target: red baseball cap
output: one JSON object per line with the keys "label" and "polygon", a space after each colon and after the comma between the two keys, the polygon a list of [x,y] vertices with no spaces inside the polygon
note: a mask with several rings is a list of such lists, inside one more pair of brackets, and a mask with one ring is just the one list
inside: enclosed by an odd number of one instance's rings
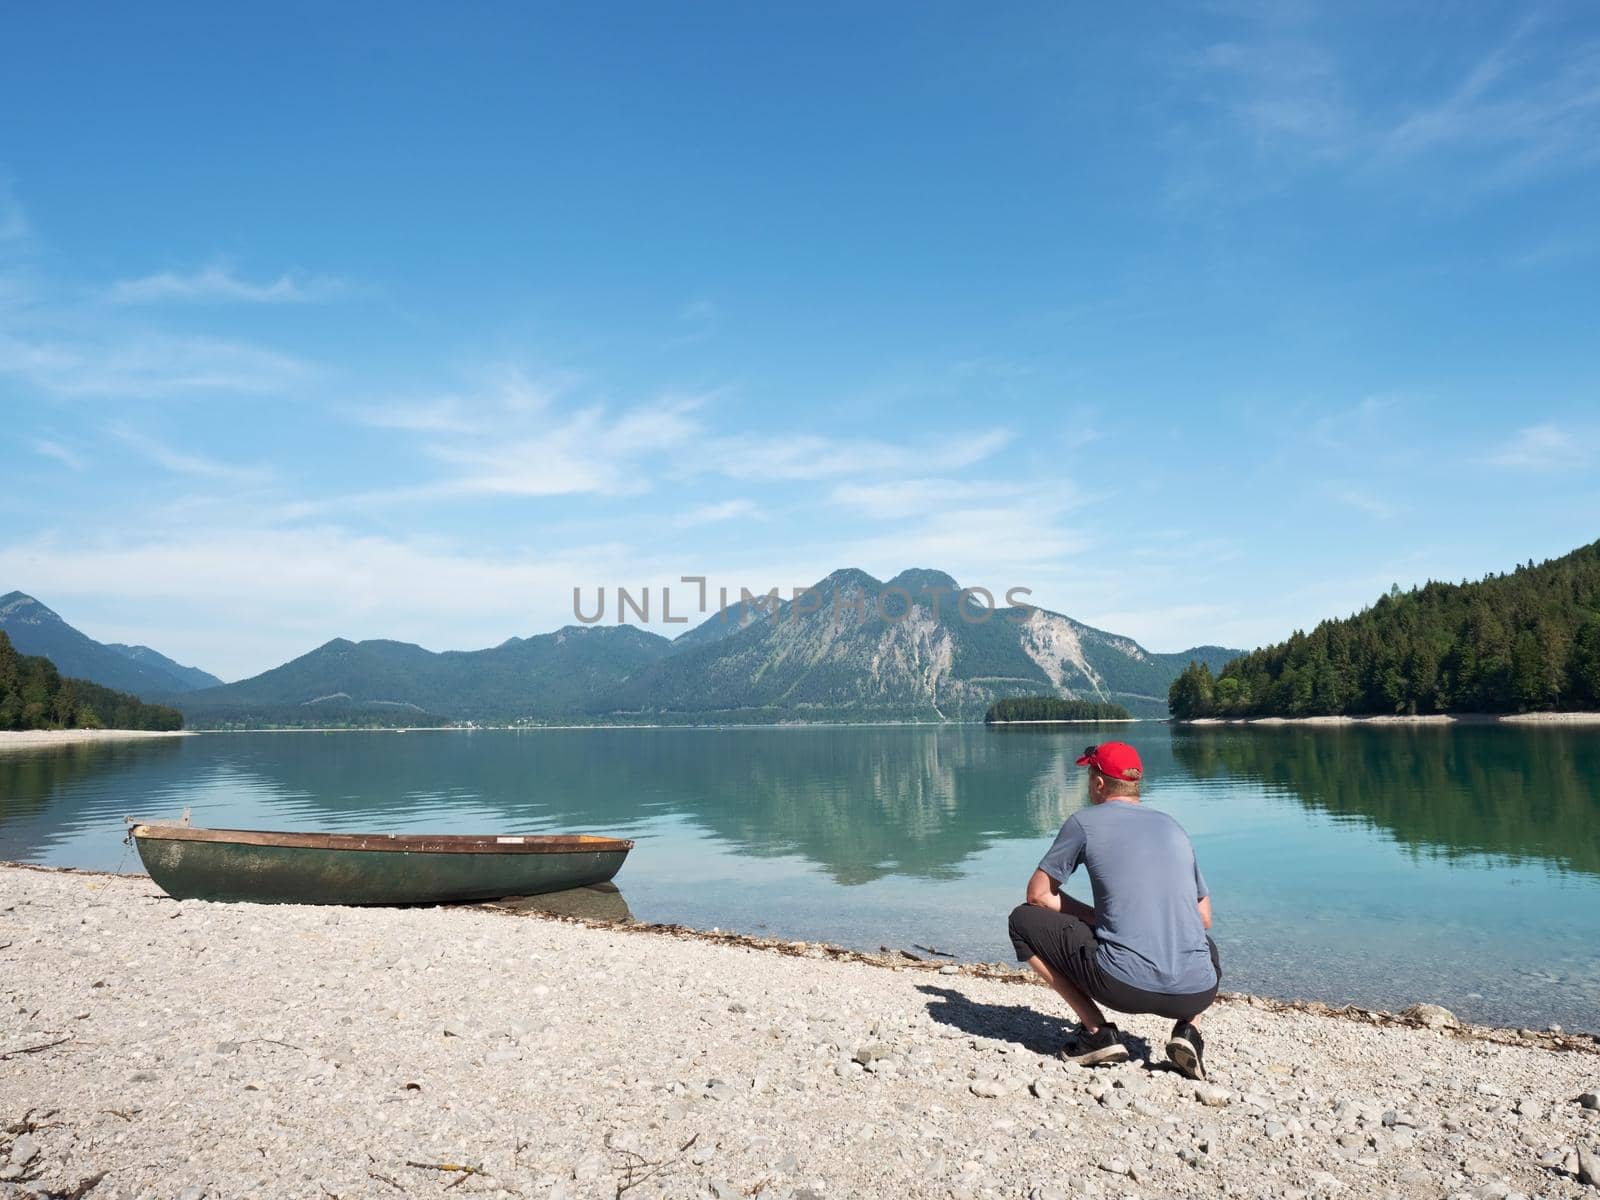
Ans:
{"label": "red baseball cap", "polygon": [[1130,745],[1120,742],[1108,742],[1087,748],[1083,755],[1076,760],[1076,765],[1092,767],[1110,778],[1133,782],[1142,779],[1142,764],[1138,752]]}

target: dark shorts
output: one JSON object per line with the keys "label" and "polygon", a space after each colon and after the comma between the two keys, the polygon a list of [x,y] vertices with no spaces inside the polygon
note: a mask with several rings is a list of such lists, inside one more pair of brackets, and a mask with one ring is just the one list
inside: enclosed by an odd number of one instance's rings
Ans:
{"label": "dark shorts", "polygon": [[[1154,1014],[1173,1020],[1189,1020],[1204,1011],[1217,998],[1217,985],[1203,992],[1184,994],[1165,994],[1138,989],[1103,971],[1097,960],[1098,945],[1093,929],[1079,918],[1024,903],[1010,914],[1009,932],[1018,961],[1026,961],[1036,954],[1044,963],[1099,1003],[1125,1014]],[[1220,986],[1220,958],[1216,944],[1208,936],[1207,941]]]}

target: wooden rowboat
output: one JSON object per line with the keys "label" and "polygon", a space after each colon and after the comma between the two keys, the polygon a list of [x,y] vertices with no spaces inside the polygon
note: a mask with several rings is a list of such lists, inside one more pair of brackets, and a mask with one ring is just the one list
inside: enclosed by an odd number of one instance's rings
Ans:
{"label": "wooden rowboat", "polygon": [[634,842],[590,835],[407,835],[364,833],[301,833],[197,828],[170,824],[136,824],[129,830],[150,877],[173,898],[270,903],[376,905],[473,901],[539,894],[604,882],[615,876]]}

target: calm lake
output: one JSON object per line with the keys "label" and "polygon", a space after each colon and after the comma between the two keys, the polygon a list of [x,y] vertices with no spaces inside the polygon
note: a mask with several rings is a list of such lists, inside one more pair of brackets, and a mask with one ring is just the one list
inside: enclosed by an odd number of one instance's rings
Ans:
{"label": "calm lake", "polygon": [[486,732],[227,734],[0,755],[0,858],[112,870],[141,868],[123,842],[123,815],[173,819],[188,805],[195,824],[269,829],[615,833],[639,842],[616,881],[636,918],[878,948],[934,945],[968,959],[1009,960],[1004,919],[1062,820],[1085,801],[1082,773],[1072,762],[1085,744],[1114,737],[1136,743],[1147,766],[1147,802],[1173,813],[1189,831],[1213,893],[1227,989],[1394,1008],[1419,1000],[1441,1002],[1472,1020],[1600,1031],[1600,731],[1516,727],[1184,730],[1155,724],[990,730],[979,726]]}

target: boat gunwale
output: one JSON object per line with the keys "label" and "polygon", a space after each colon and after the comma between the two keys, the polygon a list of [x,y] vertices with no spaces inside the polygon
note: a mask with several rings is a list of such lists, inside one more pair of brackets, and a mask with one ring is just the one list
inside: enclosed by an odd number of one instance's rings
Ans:
{"label": "boat gunwale", "polygon": [[593,835],[478,835],[440,834],[328,833],[200,828],[169,824],[135,823],[130,831],[135,840],[178,841],[213,844],[362,852],[469,854],[512,854],[625,853],[634,848],[634,841]]}

